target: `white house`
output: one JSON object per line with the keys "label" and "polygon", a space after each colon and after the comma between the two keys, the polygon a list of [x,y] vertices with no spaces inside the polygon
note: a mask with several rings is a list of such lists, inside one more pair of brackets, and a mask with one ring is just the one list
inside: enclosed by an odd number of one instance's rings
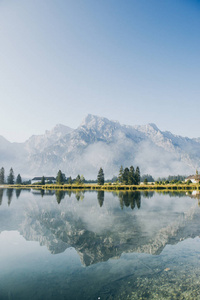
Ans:
{"label": "white house", "polygon": [[[46,183],[56,183],[56,178],[54,177],[48,177],[44,176],[45,182]],[[40,183],[42,179],[42,177],[35,177],[31,180],[31,184],[36,183]]]}
{"label": "white house", "polygon": [[197,175],[191,175],[186,178],[185,181],[186,182],[189,180],[191,180],[192,183],[199,183],[200,181],[200,175],[196,174]]}

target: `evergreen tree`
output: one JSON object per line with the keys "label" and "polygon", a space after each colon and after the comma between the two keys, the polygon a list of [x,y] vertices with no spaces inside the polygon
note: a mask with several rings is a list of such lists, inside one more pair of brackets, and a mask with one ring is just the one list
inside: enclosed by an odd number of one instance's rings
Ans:
{"label": "evergreen tree", "polygon": [[[141,182],[144,182],[145,179],[149,180],[147,181],[150,182],[154,182],[155,181],[153,177],[151,176],[153,175],[147,174],[143,174],[141,177]],[[166,178],[163,179],[166,180]]]}
{"label": "evergreen tree", "polygon": [[85,181],[85,179],[83,175],[81,175],[80,179],[81,181],[81,183],[82,185]]}
{"label": "evergreen tree", "polygon": [[45,185],[45,177],[43,176],[41,180],[41,185]]}
{"label": "evergreen tree", "polygon": [[67,179],[66,180],[66,175],[63,173],[62,172],[63,183],[66,183]]}
{"label": "evergreen tree", "polygon": [[123,183],[123,175],[124,169],[123,171],[123,166],[121,165],[119,172],[118,178],[119,182],[119,183]]}
{"label": "evergreen tree", "polygon": [[129,171],[128,178],[128,184],[131,185],[135,184],[135,173],[134,168],[135,167],[131,166]]}
{"label": "evergreen tree", "polygon": [[126,185],[128,185],[129,172],[129,168],[126,167],[124,170],[123,175],[123,183]]}
{"label": "evergreen tree", "polygon": [[18,174],[16,180],[16,184],[22,184],[22,181],[21,176],[22,175]]}
{"label": "evergreen tree", "polygon": [[0,171],[0,184],[4,184],[5,182],[5,171],[3,167],[2,167]]}
{"label": "evergreen tree", "polygon": [[78,174],[75,180],[76,184],[81,184],[81,178],[79,174]]}
{"label": "evergreen tree", "polygon": [[63,179],[63,175],[61,171],[62,170],[59,170],[56,178],[56,183],[58,184],[62,184],[64,180]]}
{"label": "evergreen tree", "polygon": [[97,179],[97,183],[100,185],[104,185],[104,173],[102,168],[100,168],[98,174]]}
{"label": "evergreen tree", "polygon": [[140,170],[138,166],[137,167],[135,173],[135,184],[139,185],[140,183]]}
{"label": "evergreen tree", "polygon": [[72,180],[71,176],[70,176],[67,181],[68,184],[72,184]]}
{"label": "evergreen tree", "polygon": [[7,183],[10,184],[14,184],[14,173],[12,168],[11,167],[10,172],[7,178]]}

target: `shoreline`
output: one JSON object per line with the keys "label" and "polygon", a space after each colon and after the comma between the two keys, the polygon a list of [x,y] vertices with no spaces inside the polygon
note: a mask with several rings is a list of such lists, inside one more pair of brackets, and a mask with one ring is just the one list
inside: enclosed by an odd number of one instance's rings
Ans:
{"label": "shoreline", "polygon": [[92,184],[83,184],[79,185],[75,184],[69,185],[71,184],[66,184],[60,185],[56,184],[36,185],[32,184],[28,185],[18,185],[16,184],[12,185],[8,185],[4,184],[6,185],[1,185],[0,188],[5,188],[26,189],[34,189],[39,190],[37,189],[52,190],[73,190],[77,189],[82,190],[91,190],[112,191],[143,191],[147,190],[152,191],[161,190],[170,191],[174,190],[178,191],[199,190],[200,192],[200,185],[198,184],[192,184],[188,185],[184,184],[171,184],[161,185],[153,184],[143,185],[145,184],[137,185],[112,185],[106,184],[102,185]]}

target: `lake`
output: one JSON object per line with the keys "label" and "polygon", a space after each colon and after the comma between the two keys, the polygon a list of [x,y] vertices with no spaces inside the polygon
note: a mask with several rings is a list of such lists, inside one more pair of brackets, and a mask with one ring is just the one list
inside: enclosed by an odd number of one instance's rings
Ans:
{"label": "lake", "polygon": [[0,299],[102,299],[200,299],[200,217],[199,196],[195,191],[191,194],[179,193],[133,192],[75,191],[52,191],[0,189]]}

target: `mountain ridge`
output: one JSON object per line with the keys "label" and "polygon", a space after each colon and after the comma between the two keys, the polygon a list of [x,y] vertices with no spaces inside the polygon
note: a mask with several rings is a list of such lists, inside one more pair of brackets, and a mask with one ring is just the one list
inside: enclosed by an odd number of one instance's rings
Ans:
{"label": "mountain ridge", "polygon": [[[195,138],[191,139],[187,137],[178,136],[168,131],[162,131],[153,123],[132,126],[128,125],[122,125],[117,121],[112,121],[106,118],[88,114],[77,128],[73,129],[67,126],[58,123],[52,130],[46,130],[43,135],[33,135],[24,143],[11,143],[0,138],[1,165],[7,168],[11,166],[22,174],[31,176],[57,173],[60,168],[67,176],[77,176],[77,174],[82,174],[86,177],[95,178],[99,168],[103,167],[106,177],[117,175],[121,165],[126,166],[134,165],[135,166],[139,165],[142,173],[149,173],[155,176],[166,176],[170,174],[187,174],[191,173],[200,166],[200,138]],[[8,153],[15,154],[13,160],[11,155],[7,160]],[[18,154],[15,150],[17,144]]]}

